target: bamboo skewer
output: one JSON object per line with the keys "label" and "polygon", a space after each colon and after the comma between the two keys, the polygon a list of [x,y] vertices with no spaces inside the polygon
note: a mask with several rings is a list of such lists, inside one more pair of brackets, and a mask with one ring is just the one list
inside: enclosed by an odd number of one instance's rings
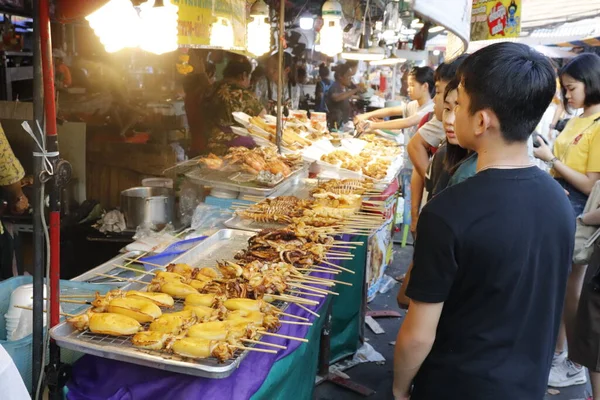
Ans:
{"label": "bamboo skewer", "polygon": [[259,352],[275,354],[277,354],[277,351],[273,350],[264,349],[260,349],[252,347],[248,347],[237,345],[228,345],[228,347],[237,349],[242,350],[254,351]]}
{"label": "bamboo skewer", "polygon": [[286,346],[274,344],[273,343],[263,342],[258,340],[248,339],[240,339],[240,341],[244,342],[257,344],[267,346],[281,349],[286,350],[287,348]]}
{"label": "bamboo skewer", "polygon": [[112,278],[117,280],[126,281],[130,282],[141,283],[145,285],[148,285],[148,282],[140,281],[142,280],[137,280],[129,278],[123,278],[112,275],[100,273],[94,273],[94,275]]}
{"label": "bamboo skewer", "polygon": [[279,320],[279,323],[284,324],[297,325],[312,326],[313,324],[309,322],[299,322],[295,321]]}
{"label": "bamboo skewer", "polygon": [[89,295],[61,295],[60,298],[67,299],[71,298],[75,299],[80,298],[95,298],[95,294],[91,294]]}
{"label": "bamboo skewer", "polygon": [[317,317],[318,318],[321,316],[317,313],[302,305],[298,304],[297,305],[298,307]]}
{"label": "bamboo skewer", "polygon": [[309,280],[301,279],[289,279],[288,282],[294,283],[298,283],[302,284],[307,283],[313,283],[317,285],[332,287],[336,285],[332,282],[320,281]]}
{"label": "bamboo skewer", "polygon": [[283,315],[289,317],[294,318],[305,321],[309,321],[309,319],[304,317],[297,316],[293,314],[286,313],[281,311],[277,311],[278,309],[274,312],[279,315]]}
{"label": "bamboo skewer", "polygon": [[156,274],[148,271],[142,270],[121,265],[117,264],[113,264],[114,267],[123,269],[137,272],[144,275],[149,275],[156,276]]}
{"label": "bamboo skewer", "polygon": [[287,289],[286,291],[289,293],[297,294],[305,296],[313,297],[324,298],[325,296],[320,294],[312,293],[308,293],[295,290]]}
{"label": "bamboo skewer", "polygon": [[321,260],[321,262],[335,267],[343,270],[352,274],[355,274],[355,272],[347,268],[331,263],[324,260]]}
{"label": "bamboo skewer", "polygon": [[[163,269],[166,268],[166,265],[161,265],[149,262],[141,261],[137,260],[135,261],[141,263],[145,264],[159,268]],[[124,258],[124,260],[129,261],[133,261],[133,259],[128,258]]]}
{"label": "bamboo skewer", "polygon": [[274,295],[268,294],[270,295],[266,295],[276,300],[280,300],[288,302],[293,303],[308,305],[315,305],[319,304],[318,302],[293,296],[278,295]]}
{"label": "bamboo skewer", "polygon": [[[352,284],[348,282],[336,280],[327,280],[327,281],[348,286],[352,286]],[[315,277],[309,276],[310,278],[314,278]],[[319,279],[326,279],[324,278],[316,278]]]}
{"label": "bamboo skewer", "polygon": [[356,242],[348,241],[334,241],[333,244],[354,244],[363,245],[364,243],[365,242],[360,242],[354,241]]}
{"label": "bamboo skewer", "polygon": [[[60,298],[59,302],[64,303],[75,304],[88,305],[92,305],[92,302],[86,301],[70,300]],[[48,299],[43,299],[46,300]]]}
{"label": "bamboo skewer", "polygon": [[337,275],[337,274],[341,273],[341,271],[332,269],[326,269],[326,267],[322,267],[320,266],[317,268],[314,267],[310,268],[298,268],[295,270],[300,271],[314,272],[323,273],[329,273]]}
{"label": "bamboo skewer", "polygon": [[[27,310],[33,311],[33,308],[31,307],[18,305],[14,305],[13,307],[22,309]],[[76,314],[72,314],[61,312],[60,311],[60,315],[63,316],[70,317],[70,318],[78,316]],[[48,313],[48,311],[47,310],[43,310],[43,312]]]}
{"label": "bamboo skewer", "polygon": [[257,331],[257,333],[259,333],[263,335],[270,336],[287,339],[299,341],[307,343],[309,342],[308,339],[292,336],[283,335],[264,331]]}
{"label": "bamboo skewer", "polygon": [[318,293],[325,293],[335,295],[339,295],[339,293],[332,291],[327,290],[325,289],[315,288],[310,286],[306,286],[301,284],[295,284],[295,286],[305,290],[310,290],[314,291]]}

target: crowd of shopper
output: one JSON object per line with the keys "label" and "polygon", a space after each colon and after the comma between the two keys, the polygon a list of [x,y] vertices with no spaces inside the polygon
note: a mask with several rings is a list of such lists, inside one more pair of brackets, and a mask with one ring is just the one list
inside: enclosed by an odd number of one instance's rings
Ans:
{"label": "crowd of shopper", "polygon": [[[396,399],[543,399],[548,386],[563,387],[587,382],[585,367],[590,373],[594,399],[600,399],[600,245],[592,235],[600,224],[600,59],[596,54],[580,54],[557,72],[548,59],[525,45],[502,42],[438,67],[435,73],[416,68],[409,76],[409,93],[414,103],[359,116],[356,120],[360,130],[406,128],[407,152],[412,163],[403,175],[403,186],[412,185],[412,211],[415,246],[413,264],[398,295],[399,303],[410,307],[397,337],[394,367],[394,395]],[[553,114],[552,128],[556,128],[560,109],[556,105],[557,85],[570,119],[553,144],[534,133],[544,114]],[[547,168],[539,168],[531,157],[529,142],[534,144],[533,154]],[[370,119],[397,115],[405,118],[383,122]]]}

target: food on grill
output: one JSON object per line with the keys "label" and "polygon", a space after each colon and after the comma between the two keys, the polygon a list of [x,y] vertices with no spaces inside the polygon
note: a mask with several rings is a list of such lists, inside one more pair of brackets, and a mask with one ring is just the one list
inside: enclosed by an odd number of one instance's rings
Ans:
{"label": "food on grill", "polygon": [[169,348],[172,341],[175,340],[175,336],[168,333],[164,333],[159,331],[143,331],[135,334],[132,338],[132,344],[136,347],[149,350],[159,350]]}
{"label": "food on grill", "polygon": [[175,298],[184,298],[190,294],[198,293],[198,290],[191,286],[187,284],[179,282],[157,282],[153,281],[148,287],[148,291],[155,292],[160,292],[165,293]]}
{"label": "food on grill", "polygon": [[185,310],[180,312],[164,314],[160,317],[154,320],[150,325],[148,329],[151,331],[173,334],[178,334],[186,329],[190,326],[196,323],[197,320],[192,310]]}
{"label": "food on grill", "polygon": [[171,348],[173,352],[181,356],[197,359],[202,359],[211,357],[211,356],[216,358],[222,362],[232,358],[235,348],[224,342],[213,341],[196,338],[186,337],[175,341]]}
{"label": "food on grill", "polygon": [[132,318],[121,314],[107,313],[96,313],[89,311],[87,313],[76,316],[67,320],[75,329],[82,331],[89,329],[90,332],[98,334],[104,334],[112,336],[118,336],[131,335],[137,332],[142,328],[139,322]]}
{"label": "food on grill", "polygon": [[110,301],[106,310],[110,313],[114,313],[124,315],[132,318],[141,323],[145,323],[150,322],[162,315],[162,312],[156,304],[148,300],[132,297],[123,297],[119,298],[116,298]]}
{"label": "food on grill", "polygon": [[160,307],[169,308],[173,307],[174,303],[173,298],[169,295],[165,293],[161,293],[131,290],[124,293],[128,297],[148,300]]}
{"label": "food on grill", "polygon": [[274,147],[257,147],[253,149],[249,149],[245,147],[233,147],[229,149],[227,154],[221,158],[211,153],[207,156],[199,160],[199,163],[210,169],[233,171],[244,171],[256,175],[262,171],[266,171],[275,175],[280,174],[284,177],[288,176],[301,165],[302,159],[298,156],[293,155],[287,156],[280,155]]}

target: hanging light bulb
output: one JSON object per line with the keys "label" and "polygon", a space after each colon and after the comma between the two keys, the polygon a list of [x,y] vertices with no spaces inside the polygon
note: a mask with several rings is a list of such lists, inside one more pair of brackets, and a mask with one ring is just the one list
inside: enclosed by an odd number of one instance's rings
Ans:
{"label": "hanging light bulb", "polygon": [[158,55],[173,51],[178,48],[178,6],[174,5],[170,0],[148,0],[140,5],[141,30],[138,32],[140,48],[144,50]]}
{"label": "hanging light bulb", "polygon": [[106,51],[110,53],[119,51],[125,48],[137,47],[139,39],[140,20],[137,12],[130,0],[110,0],[107,4],[86,17],[86,18],[94,32],[98,36]]}
{"label": "hanging light bulb", "polygon": [[269,17],[269,9],[263,0],[258,0],[253,5],[250,11],[251,20],[248,24],[247,29],[247,47],[248,51],[256,56],[260,56],[270,51],[271,45],[271,29]]}
{"label": "hanging light bulb", "polygon": [[230,49],[234,47],[234,35],[233,28],[229,19],[225,17],[217,17],[217,21],[211,25],[210,42],[210,46],[223,48],[226,49]]}
{"label": "hanging light bulb", "polygon": [[323,26],[320,32],[320,38],[321,52],[331,57],[335,56],[343,51],[343,31],[341,26],[342,8],[339,2],[335,0],[328,0],[323,4],[322,9]]}

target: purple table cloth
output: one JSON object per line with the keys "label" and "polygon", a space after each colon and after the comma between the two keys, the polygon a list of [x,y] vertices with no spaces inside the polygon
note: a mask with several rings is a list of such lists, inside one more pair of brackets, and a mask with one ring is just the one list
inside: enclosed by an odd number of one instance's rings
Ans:
{"label": "purple table cloth", "polygon": [[[194,399],[201,398],[214,400],[239,399],[248,399],[258,391],[269,373],[274,363],[290,354],[298,348],[302,342],[275,337],[263,336],[260,341],[273,343],[287,346],[287,350],[279,350],[277,354],[250,352],[233,374],[224,379],[209,379],[171,372],[89,355],[84,356],[74,364],[71,379],[67,385],[68,390],[67,400],[153,400],[162,398],[177,399]],[[283,324],[277,333],[305,338],[310,327],[303,325]],[[294,304],[290,304],[286,312],[314,321],[316,317]],[[327,298],[309,298],[320,301],[318,305],[306,307],[318,313]],[[332,278],[332,274],[322,273],[314,273],[310,275]],[[298,320],[288,317],[284,317],[280,320]]]}

